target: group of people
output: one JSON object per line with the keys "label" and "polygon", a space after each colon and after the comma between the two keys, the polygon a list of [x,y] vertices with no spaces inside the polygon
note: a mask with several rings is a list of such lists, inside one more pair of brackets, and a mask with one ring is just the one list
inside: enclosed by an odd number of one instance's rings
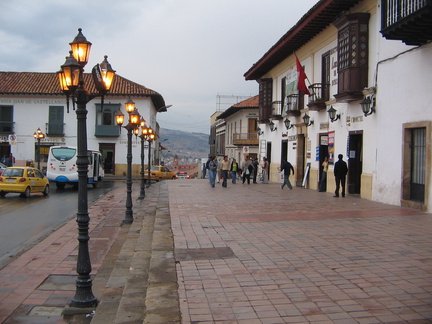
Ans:
{"label": "group of people", "polygon": [[[348,168],[347,164],[343,159],[343,155],[339,153],[338,157],[338,161],[334,165],[334,172],[336,188],[334,197],[339,197],[339,190],[341,190],[342,197],[345,197],[345,192],[346,176],[348,172]],[[327,175],[329,163],[326,155],[322,164],[323,169],[322,170],[322,174],[319,185],[319,192],[326,192]]]}
{"label": "group of people", "polygon": [[241,179],[243,184],[245,183],[250,184],[251,178],[254,184],[258,183],[257,181],[259,169],[261,167],[262,173],[262,183],[268,183],[268,161],[264,156],[262,164],[260,164],[257,157],[253,160],[246,156],[241,164],[238,163],[234,157],[230,162],[226,155],[220,163],[215,155],[214,157],[210,157],[206,164],[206,170],[208,171],[210,184],[213,189],[217,180],[218,183],[220,178],[222,181],[222,186],[227,188],[228,178],[231,178],[233,184],[237,184],[237,179]]}
{"label": "group of people", "polygon": [[[260,165],[262,172],[262,183],[268,183],[268,171],[269,165],[266,157],[264,157],[261,166],[256,157],[253,161],[247,155],[241,165],[234,159],[229,161],[228,156],[224,156],[223,160],[219,163],[216,155],[215,157],[210,157],[205,166],[205,168],[209,174],[209,179],[211,187],[214,188],[216,181],[219,182],[219,178],[222,179],[222,186],[227,187],[228,178],[231,177],[233,184],[236,184],[237,178],[242,179],[242,183],[250,184],[251,176],[252,176],[253,183],[257,183],[258,169]],[[334,171],[336,186],[335,194],[334,197],[339,197],[339,191],[341,190],[342,197],[345,197],[345,190],[346,176],[348,172],[347,163],[343,159],[343,154],[338,154],[338,160],[334,165]],[[294,169],[291,163],[286,160],[284,160],[279,169],[284,175],[284,180],[281,189],[283,189],[286,185],[291,191],[293,188],[289,180],[291,173],[294,175]],[[322,164],[323,170],[319,185],[319,191],[325,193],[326,189],[328,166],[328,157],[325,158]]]}
{"label": "group of people", "polygon": [[0,160],[0,162],[9,167],[14,165],[15,161],[15,159],[12,154],[11,152],[9,155],[3,155]]}

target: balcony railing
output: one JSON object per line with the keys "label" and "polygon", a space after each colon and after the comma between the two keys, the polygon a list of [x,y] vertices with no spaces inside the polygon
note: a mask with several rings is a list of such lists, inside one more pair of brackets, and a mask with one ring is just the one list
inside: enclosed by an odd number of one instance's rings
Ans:
{"label": "balcony railing", "polygon": [[432,0],[381,0],[382,20],[381,32],[385,38],[390,39],[402,40],[404,42],[408,45],[423,45],[432,39],[432,17],[431,13],[432,7]]}
{"label": "balcony railing", "polygon": [[255,132],[251,133],[237,133],[233,134],[233,144],[236,145],[258,145],[258,134]]}
{"label": "balcony railing", "polygon": [[4,122],[0,122],[0,134],[13,134],[14,132],[14,122],[12,122],[2,121]]}
{"label": "balcony railing", "polygon": [[273,101],[272,104],[272,119],[282,119],[282,102],[280,101]]}
{"label": "balcony railing", "polygon": [[291,94],[293,95],[289,95],[286,97],[287,101],[287,110],[286,112],[287,116],[300,116],[300,111],[299,106],[300,106],[298,94]]}
{"label": "balcony railing", "polygon": [[95,134],[96,137],[118,137],[120,134],[120,129],[118,126],[114,125],[96,125]]}
{"label": "balcony railing", "polygon": [[64,136],[64,123],[47,123],[46,126],[47,132],[47,136],[53,137],[60,136]]}
{"label": "balcony railing", "polygon": [[309,98],[309,102],[307,106],[312,110],[321,110],[326,108],[326,106],[325,102],[329,100],[329,93],[330,85],[328,84],[318,83],[314,83],[308,87],[310,93]]}

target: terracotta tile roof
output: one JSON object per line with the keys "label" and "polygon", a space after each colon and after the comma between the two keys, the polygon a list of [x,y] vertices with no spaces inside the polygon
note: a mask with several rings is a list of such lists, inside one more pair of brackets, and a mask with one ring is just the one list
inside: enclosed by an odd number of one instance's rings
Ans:
{"label": "terracotta tile roof", "polygon": [[278,64],[291,55],[328,26],[333,23],[340,14],[354,6],[362,0],[320,0],[276,43],[244,74],[245,80],[257,80]]}
{"label": "terracotta tile roof", "polygon": [[238,103],[230,107],[219,115],[216,119],[224,119],[229,116],[243,109],[249,109],[253,108],[258,109],[259,107],[259,95],[256,95],[256,96],[249,98]]}
{"label": "terracotta tile roof", "polygon": [[[64,96],[59,87],[58,78],[56,73],[19,72],[0,72],[0,95],[43,95]],[[164,112],[165,102],[162,96],[155,91],[138,84],[120,76],[116,75],[114,79],[112,87],[109,93],[110,97],[116,96],[123,97],[127,96],[134,97],[151,97],[156,109]],[[87,90],[91,93],[97,93],[90,73],[84,73],[84,79]]]}
{"label": "terracotta tile roof", "polygon": [[259,106],[259,95],[257,95],[242,101],[232,106],[232,107],[239,108],[258,108]]}

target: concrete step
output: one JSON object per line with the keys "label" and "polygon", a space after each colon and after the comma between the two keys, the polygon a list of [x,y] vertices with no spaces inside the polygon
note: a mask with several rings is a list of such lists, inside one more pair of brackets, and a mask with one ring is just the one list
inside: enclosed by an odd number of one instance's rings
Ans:
{"label": "concrete step", "polygon": [[169,212],[167,183],[161,182],[146,189],[146,196],[144,200],[137,200],[133,201],[134,221],[131,225],[123,225],[121,233],[105,259],[94,281],[95,289],[101,289],[100,302],[91,321],[92,324],[120,323],[180,323],[180,314],[175,263],[173,256],[173,240]]}

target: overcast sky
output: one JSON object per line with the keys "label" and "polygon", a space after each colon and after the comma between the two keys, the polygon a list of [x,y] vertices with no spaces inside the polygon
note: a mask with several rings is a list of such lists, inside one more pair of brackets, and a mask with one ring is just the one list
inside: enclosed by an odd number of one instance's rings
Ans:
{"label": "overcast sky", "polygon": [[256,62],[315,4],[317,0],[95,0],[0,0],[0,70],[23,72],[58,72],[70,49],[69,45],[81,27],[87,39],[93,44],[89,63],[85,72],[90,72],[91,67],[102,61],[104,55],[108,55],[108,60],[119,75],[158,92],[163,96],[167,105],[172,105],[167,112],[159,114],[157,118],[161,127],[186,131],[208,133],[210,117],[217,109],[217,95],[253,96],[258,94],[258,84],[254,81],[245,81],[243,74]]}

